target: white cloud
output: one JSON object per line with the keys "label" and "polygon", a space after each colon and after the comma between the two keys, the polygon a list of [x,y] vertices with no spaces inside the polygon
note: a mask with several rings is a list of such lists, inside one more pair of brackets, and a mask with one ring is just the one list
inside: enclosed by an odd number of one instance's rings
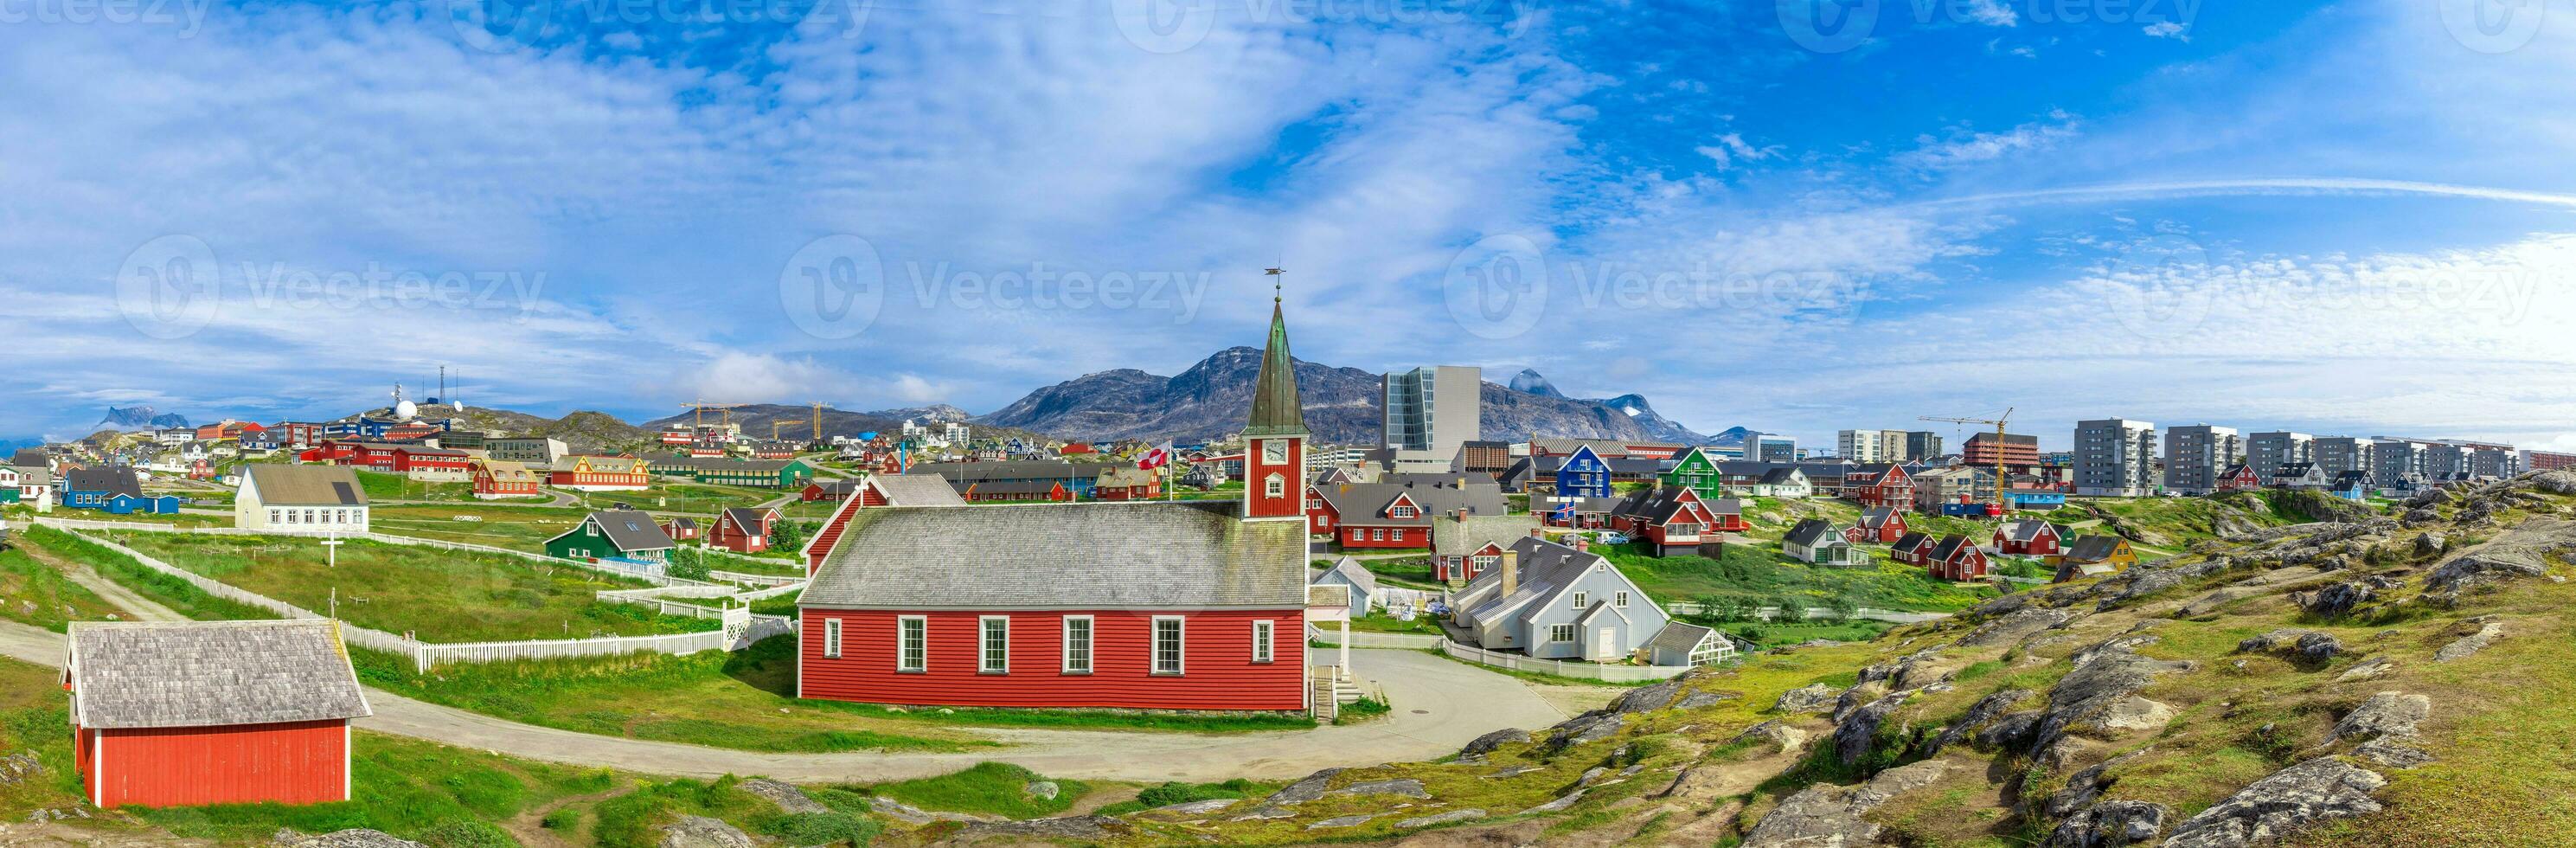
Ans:
{"label": "white cloud", "polygon": [[2143,27],[2143,33],[2151,37],[2175,39],[2186,43],[2190,41],[2189,24],[2173,21],[2160,21]]}
{"label": "white cloud", "polygon": [[1983,133],[1957,128],[1942,136],[1923,135],[1917,138],[1918,148],[1893,157],[1896,163],[1908,169],[1935,172],[1993,161],[2020,154],[2047,150],[2077,136],[2079,123],[2071,116],[2059,111],[2050,115],[2050,121],[2026,123],[1999,133]]}
{"label": "white cloud", "polygon": [[2002,0],[1968,0],[1963,9],[1971,22],[1988,26],[2003,27],[2014,27],[2018,21],[2018,14]]}
{"label": "white cloud", "polygon": [[1696,147],[1695,152],[1714,161],[1716,171],[1730,170],[1736,163],[1757,161],[1775,157],[1779,152],[1779,147],[1758,148],[1744,141],[1740,133],[1729,133],[1716,137],[1715,144]]}

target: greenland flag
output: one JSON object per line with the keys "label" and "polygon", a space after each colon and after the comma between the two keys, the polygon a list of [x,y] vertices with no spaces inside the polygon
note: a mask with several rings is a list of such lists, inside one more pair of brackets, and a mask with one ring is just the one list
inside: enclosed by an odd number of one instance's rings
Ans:
{"label": "greenland flag", "polygon": [[1163,467],[1169,464],[1173,448],[1169,442],[1161,446],[1151,449],[1140,455],[1137,461],[1137,467],[1144,470],[1151,470]]}

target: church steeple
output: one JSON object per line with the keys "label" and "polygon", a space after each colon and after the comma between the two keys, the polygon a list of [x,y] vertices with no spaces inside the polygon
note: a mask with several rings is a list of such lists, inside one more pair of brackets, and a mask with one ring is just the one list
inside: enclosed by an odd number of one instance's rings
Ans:
{"label": "church steeple", "polygon": [[1274,311],[1261,367],[1255,384],[1249,420],[1245,432],[1248,436],[1283,434],[1305,435],[1309,432],[1304,424],[1281,303],[1274,297]]}
{"label": "church steeple", "polygon": [[[1275,289],[1273,315],[1263,361],[1254,387],[1249,417],[1244,433],[1246,443],[1244,515],[1247,520],[1305,520],[1305,499],[1308,486],[1305,465],[1305,441],[1309,433],[1303,419],[1284,320],[1282,299]],[[1266,271],[1276,282],[1282,270],[1274,268]]]}

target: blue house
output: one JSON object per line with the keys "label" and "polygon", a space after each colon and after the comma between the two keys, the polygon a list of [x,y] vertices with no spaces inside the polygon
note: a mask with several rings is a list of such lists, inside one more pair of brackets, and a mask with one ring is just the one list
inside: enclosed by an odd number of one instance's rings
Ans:
{"label": "blue house", "polygon": [[2336,478],[2330,492],[2336,496],[2355,501],[2365,500],[2372,487],[2370,475],[2366,472],[2356,470],[2341,472]]}
{"label": "blue house", "polygon": [[1560,497],[1591,497],[1606,498],[1614,496],[1611,471],[1607,463],[1595,453],[1589,445],[1582,445],[1565,457],[1556,472],[1555,493]]}
{"label": "blue house", "polygon": [[72,468],[63,478],[61,505],[70,508],[94,510],[118,515],[143,514],[177,514],[180,500],[175,496],[147,496],[141,491],[137,475],[131,467]]}
{"label": "blue house", "polygon": [[2062,492],[2038,490],[2007,490],[2004,495],[2008,506],[2016,510],[2049,511],[2066,505],[2066,494]]}

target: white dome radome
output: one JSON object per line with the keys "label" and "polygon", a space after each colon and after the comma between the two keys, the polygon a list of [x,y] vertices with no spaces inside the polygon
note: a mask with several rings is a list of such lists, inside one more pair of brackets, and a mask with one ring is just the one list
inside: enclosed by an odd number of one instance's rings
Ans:
{"label": "white dome radome", "polygon": [[393,414],[398,419],[409,419],[417,417],[417,406],[414,402],[407,400],[401,400],[393,407]]}

